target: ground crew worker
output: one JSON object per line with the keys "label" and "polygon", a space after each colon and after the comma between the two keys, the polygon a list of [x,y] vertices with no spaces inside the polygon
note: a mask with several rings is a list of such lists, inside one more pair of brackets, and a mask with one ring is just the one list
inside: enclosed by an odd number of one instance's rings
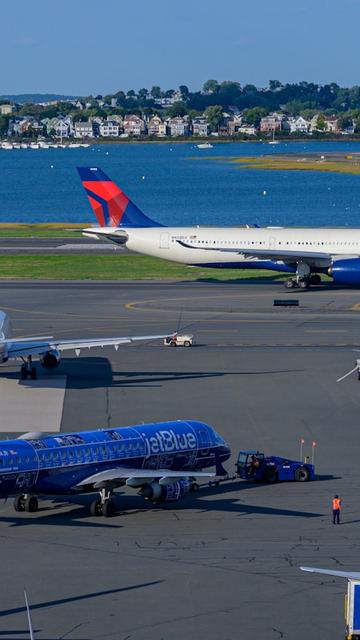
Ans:
{"label": "ground crew worker", "polygon": [[341,498],[336,494],[333,499],[332,502],[333,523],[334,524],[340,524],[340,518],[341,502]]}
{"label": "ground crew worker", "polygon": [[259,458],[255,455],[252,455],[251,458],[249,465],[249,474],[250,476],[254,476],[256,472],[259,468],[260,466],[260,462]]}

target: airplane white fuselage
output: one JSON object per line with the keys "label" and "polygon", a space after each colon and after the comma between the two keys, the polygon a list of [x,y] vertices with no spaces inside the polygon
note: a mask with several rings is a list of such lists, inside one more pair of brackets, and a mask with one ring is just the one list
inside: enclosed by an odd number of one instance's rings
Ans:
{"label": "airplane white fuselage", "polygon": [[[126,237],[126,245],[129,250],[139,253],[191,265],[205,265],[209,266],[232,265],[245,268],[265,261],[274,262],[274,258],[259,257],[241,254],[241,248],[245,251],[272,251],[275,255],[277,251],[287,251],[301,254],[303,260],[313,267],[324,269],[331,266],[333,259],[341,257],[358,257],[360,253],[360,228],[285,228],[267,227],[263,228],[245,227],[165,227],[129,228],[94,227],[85,230],[100,237],[104,235],[115,242],[124,243]],[[225,250],[236,249],[240,252],[211,250],[212,245]],[[307,254],[324,253],[324,256],[305,258]],[[280,271],[285,261],[276,259]],[[180,241],[195,248],[188,248],[181,245]],[[291,259],[287,256],[286,263],[290,263]]]}

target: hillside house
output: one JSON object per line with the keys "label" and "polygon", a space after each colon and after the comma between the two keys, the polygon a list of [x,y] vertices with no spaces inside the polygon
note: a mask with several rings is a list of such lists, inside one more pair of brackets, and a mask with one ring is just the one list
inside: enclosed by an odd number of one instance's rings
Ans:
{"label": "hillside house", "polygon": [[175,137],[188,136],[190,131],[188,118],[186,117],[176,116],[178,117],[170,118],[167,122],[171,137]]}
{"label": "hillside house", "polygon": [[203,116],[198,116],[192,119],[192,131],[194,136],[208,136],[209,134],[209,124],[207,118]]}
{"label": "hillside house", "polygon": [[131,136],[139,136],[146,133],[146,125],[144,121],[139,116],[135,115],[125,115],[123,122],[124,133]]}
{"label": "hillside house", "polygon": [[102,137],[118,137],[120,132],[119,124],[110,120],[106,120],[108,121],[102,122],[99,126],[99,135]]}
{"label": "hillside house", "polygon": [[91,121],[86,121],[88,122],[77,122],[75,123],[74,132],[74,137],[77,138],[93,138],[94,136],[93,125]]}

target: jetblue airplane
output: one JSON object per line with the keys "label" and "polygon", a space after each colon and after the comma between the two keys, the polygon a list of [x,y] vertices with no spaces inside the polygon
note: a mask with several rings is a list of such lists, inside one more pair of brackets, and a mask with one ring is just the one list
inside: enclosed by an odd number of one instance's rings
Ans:
{"label": "jetblue airplane", "polygon": [[[111,428],[80,432],[51,435],[28,433],[16,439],[0,441],[0,498],[7,498],[11,495],[15,495],[14,506],[16,511],[36,512],[38,508],[37,495],[49,496],[99,492],[99,497],[91,503],[90,513],[94,516],[113,516],[115,511],[114,489],[127,485],[139,489],[139,495],[150,502],[161,503],[180,500],[189,491],[196,488],[195,477],[208,477],[227,474],[222,465],[231,455],[230,448],[222,437],[210,426],[202,422],[184,420],[119,428]],[[202,470],[214,466],[216,473]]]}
{"label": "jetblue airplane", "polygon": [[326,274],[332,277],[334,283],[349,285],[360,285],[360,228],[293,228],[271,227],[260,228],[248,226],[242,227],[212,227],[202,226],[174,227],[164,226],[148,218],[100,168],[78,168],[82,183],[99,224],[83,230],[84,235],[102,237],[119,244],[124,244],[132,251],[194,266],[223,268],[266,269],[293,274],[284,282],[287,288],[295,287],[306,288],[313,284],[321,284],[320,274]]}
{"label": "jetblue airplane", "polygon": [[20,359],[24,362],[21,368],[21,379],[25,379],[29,377],[36,380],[37,374],[36,368],[33,364],[32,360],[35,355],[39,356],[41,366],[47,369],[54,369],[60,364],[61,356],[61,352],[67,350],[75,350],[76,355],[79,356],[82,349],[99,347],[114,346],[116,351],[120,345],[140,341],[148,341],[167,337],[170,334],[125,337],[99,338],[57,340],[50,336],[42,336],[23,338],[13,338],[11,335],[11,323],[9,317],[5,312],[0,310],[0,364],[6,363],[10,359]]}

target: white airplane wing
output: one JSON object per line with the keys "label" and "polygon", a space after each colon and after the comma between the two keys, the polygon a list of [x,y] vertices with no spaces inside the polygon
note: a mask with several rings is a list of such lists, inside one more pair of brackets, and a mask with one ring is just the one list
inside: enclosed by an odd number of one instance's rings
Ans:
{"label": "white airplane wing", "polygon": [[16,340],[8,339],[5,343],[7,350],[7,354],[9,358],[24,357],[31,355],[40,355],[52,350],[62,351],[69,350],[74,350],[79,353],[81,349],[87,348],[89,349],[99,347],[114,346],[116,350],[120,345],[127,344],[139,341],[148,341],[165,338],[172,333],[168,333],[160,335],[132,336],[128,337],[96,338],[68,340],[56,340],[52,338],[45,340],[34,339],[30,338],[26,339]]}
{"label": "white airplane wing", "polygon": [[360,572],[352,572],[332,570],[324,569],[313,567],[309,567],[301,566],[300,569],[307,572],[328,575],[337,577],[341,577],[350,579],[354,579],[360,580]]}
{"label": "white airplane wing", "polygon": [[349,376],[353,373],[358,370],[358,366],[356,365],[355,367],[342,376],[336,380],[336,382],[340,382],[347,378]]}
{"label": "white airplane wing", "polygon": [[277,260],[282,260],[286,262],[296,262],[302,259],[306,258],[310,260],[317,260],[321,259],[329,261],[331,260],[331,256],[328,252],[312,251],[308,251],[304,252],[279,249],[258,249],[246,247],[226,247],[218,246],[214,243],[210,246],[196,246],[177,239],[178,244],[186,248],[204,251],[217,251],[225,253],[234,253],[245,256]]}
{"label": "white airplane wing", "polygon": [[28,600],[26,591],[24,588],[24,597],[26,606],[28,623],[29,626],[30,640],[35,640],[35,639],[32,622]]}
{"label": "white airplane wing", "polygon": [[145,484],[149,482],[153,479],[160,479],[160,484],[162,479],[179,479],[193,477],[214,477],[216,472],[205,472],[193,470],[172,471],[167,469],[134,469],[123,467],[116,467],[92,475],[82,480],[76,487],[82,487],[86,485],[93,485],[96,489],[111,483],[120,484],[125,484],[127,479],[136,479],[140,481],[143,479]]}

